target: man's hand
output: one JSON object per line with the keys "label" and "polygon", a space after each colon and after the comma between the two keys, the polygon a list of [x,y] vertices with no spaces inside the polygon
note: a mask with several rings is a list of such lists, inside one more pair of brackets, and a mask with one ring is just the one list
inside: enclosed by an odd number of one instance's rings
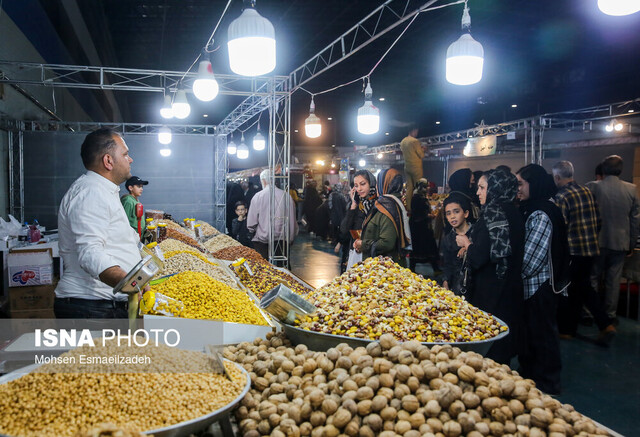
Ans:
{"label": "man's hand", "polygon": [[334,249],[334,253],[338,254],[340,250],[341,246],[341,243],[337,243]]}
{"label": "man's hand", "polygon": [[358,253],[361,253],[362,241],[361,239],[358,239],[354,241],[353,246],[354,250]]}

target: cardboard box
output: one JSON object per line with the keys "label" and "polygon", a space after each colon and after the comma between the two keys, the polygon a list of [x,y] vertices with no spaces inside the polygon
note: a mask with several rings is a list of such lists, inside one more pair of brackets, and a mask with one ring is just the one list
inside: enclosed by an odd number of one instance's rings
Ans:
{"label": "cardboard box", "polygon": [[9,314],[10,314],[11,319],[55,319],[55,315],[52,307],[51,309],[26,310],[15,311],[11,310]]}
{"label": "cardboard box", "polygon": [[15,251],[11,251],[8,256],[7,261],[9,287],[20,287],[53,284],[53,263],[52,250],[48,248],[46,249],[36,249]]}
{"label": "cardboard box", "polygon": [[[9,308],[11,313],[18,311],[49,310],[53,309],[54,300],[55,296],[54,292],[56,287],[56,283],[51,285],[45,285],[26,287],[15,287],[9,288]],[[24,317],[28,319],[33,317]]]}

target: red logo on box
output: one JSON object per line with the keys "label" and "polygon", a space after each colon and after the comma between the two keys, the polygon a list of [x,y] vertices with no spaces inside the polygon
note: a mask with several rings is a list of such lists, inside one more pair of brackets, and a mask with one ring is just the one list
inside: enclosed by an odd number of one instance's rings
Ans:
{"label": "red logo on box", "polygon": [[27,283],[30,279],[34,279],[36,277],[36,273],[33,271],[29,270],[25,270],[20,272],[20,271],[15,273],[12,278],[13,282],[18,282],[23,285],[27,284]]}

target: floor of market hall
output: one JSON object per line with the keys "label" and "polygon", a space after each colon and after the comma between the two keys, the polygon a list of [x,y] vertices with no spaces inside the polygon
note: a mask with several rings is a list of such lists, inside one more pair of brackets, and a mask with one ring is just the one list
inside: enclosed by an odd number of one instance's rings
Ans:
{"label": "floor of market hall", "polygon": [[[562,394],[556,397],[562,402],[571,404],[580,412],[616,432],[628,437],[640,435],[638,420],[640,414],[640,322],[629,318],[619,317],[618,332],[609,348],[599,347],[594,341],[598,333],[596,326],[580,326],[578,336],[572,340],[561,340],[562,364]],[[291,271],[313,286],[318,288],[339,274],[339,258],[334,252],[334,244],[312,237],[306,233],[301,233],[291,247]]]}

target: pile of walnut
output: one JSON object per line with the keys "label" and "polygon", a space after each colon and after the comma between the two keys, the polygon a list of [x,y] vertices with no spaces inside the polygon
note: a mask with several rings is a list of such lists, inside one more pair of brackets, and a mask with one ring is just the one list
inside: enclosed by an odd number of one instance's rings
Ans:
{"label": "pile of walnut", "polygon": [[427,347],[416,341],[399,343],[388,333],[377,341],[355,350],[344,343],[325,352],[311,352],[303,344],[291,349],[287,340],[278,334],[226,349],[224,356],[243,365],[251,374],[252,388],[236,411],[241,433],[245,437],[270,436],[352,436],[459,437],[507,436],[548,437],[609,435],[589,419],[575,411],[571,405],[563,404],[538,390],[531,380],[524,379],[507,367],[472,352],[463,352],[449,345]]}

